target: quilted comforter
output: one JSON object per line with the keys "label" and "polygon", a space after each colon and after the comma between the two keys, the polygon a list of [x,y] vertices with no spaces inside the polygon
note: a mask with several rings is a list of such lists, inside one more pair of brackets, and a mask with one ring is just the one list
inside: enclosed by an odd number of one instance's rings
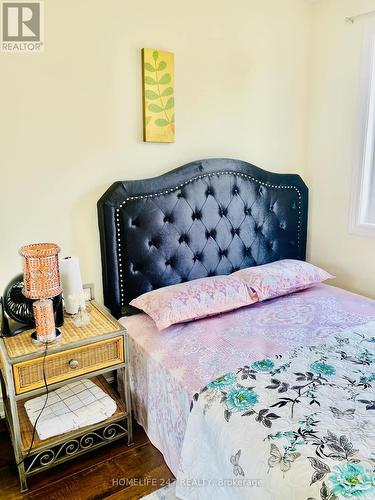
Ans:
{"label": "quilted comforter", "polygon": [[351,327],[314,345],[297,347],[286,353],[258,360],[222,375],[194,395],[183,446],[177,484],[177,494],[180,498],[199,499],[215,498],[219,500],[230,499],[335,500],[347,498],[375,499],[375,321],[358,327]]}

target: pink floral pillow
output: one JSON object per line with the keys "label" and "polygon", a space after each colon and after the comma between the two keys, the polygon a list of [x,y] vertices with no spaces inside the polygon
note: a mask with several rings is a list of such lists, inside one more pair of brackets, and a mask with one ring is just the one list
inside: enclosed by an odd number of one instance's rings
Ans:
{"label": "pink floral pillow", "polygon": [[260,301],[280,296],[308,288],[327,279],[336,277],[323,270],[309,263],[299,260],[286,259],[275,262],[250,268],[246,268],[236,272],[231,275],[237,277],[252,290],[255,291]]}
{"label": "pink floral pillow", "polygon": [[145,293],[130,302],[132,306],[142,310],[152,318],[156,324],[158,329],[161,330],[173,324],[201,318],[236,309],[259,301],[255,292],[249,289],[243,281],[233,275],[227,276],[217,276],[199,279],[175,285],[165,287]]}

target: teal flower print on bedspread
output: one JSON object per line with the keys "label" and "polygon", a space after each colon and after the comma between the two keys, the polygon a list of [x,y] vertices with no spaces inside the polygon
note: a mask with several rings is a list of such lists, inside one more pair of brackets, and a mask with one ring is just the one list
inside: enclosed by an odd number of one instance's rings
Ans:
{"label": "teal flower print on bedspread", "polygon": [[373,413],[375,409],[375,356],[368,347],[375,334],[375,321],[347,329],[325,337],[323,342],[299,346],[289,351],[252,361],[212,382],[193,398],[191,415],[195,418],[191,436],[185,443],[194,442],[198,435],[202,441],[208,434],[213,442],[219,434],[221,443],[229,444],[229,458],[223,462],[224,446],[204,458],[197,457],[196,448],[187,444],[189,450],[187,465],[194,464],[195,471],[191,478],[205,470],[206,463],[213,464],[223,478],[234,454],[241,449],[241,468],[245,471],[245,477],[262,477],[266,483],[272,474],[272,498],[290,499],[291,483],[298,484],[298,500],[355,500],[375,500],[375,454]]}
{"label": "teal flower print on bedspread", "polygon": [[240,412],[248,410],[252,406],[256,404],[258,400],[257,394],[251,390],[246,389],[242,388],[232,388],[229,392],[225,401],[225,404],[228,410],[232,412]]}
{"label": "teal flower print on bedspread", "polygon": [[335,374],[336,372],[335,368],[331,365],[327,363],[323,362],[316,361],[310,365],[311,370],[316,373],[321,375],[330,376]]}
{"label": "teal flower print on bedspread", "polygon": [[375,380],[375,372],[367,376],[365,375],[361,376],[359,380],[360,382],[361,383],[366,384],[364,383],[374,382]]}
{"label": "teal flower print on bedspread", "polygon": [[331,492],[337,495],[347,498],[375,498],[375,475],[368,471],[361,465],[348,463],[348,464],[337,465],[329,477],[329,480],[333,486]]}
{"label": "teal flower print on bedspread", "polygon": [[264,359],[262,360],[261,360],[254,362],[251,366],[253,369],[259,372],[270,372],[274,367],[274,363],[272,360],[268,359]]}
{"label": "teal flower print on bedspread", "polygon": [[207,387],[211,389],[222,389],[227,388],[235,384],[237,380],[236,374],[232,372],[223,375],[218,378],[210,383],[209,383]]}

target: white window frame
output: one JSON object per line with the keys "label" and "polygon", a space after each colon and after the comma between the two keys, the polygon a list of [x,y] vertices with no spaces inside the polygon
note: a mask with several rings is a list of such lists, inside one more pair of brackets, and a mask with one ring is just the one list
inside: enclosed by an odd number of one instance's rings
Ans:
{"label": "white window frame", "polygon": [[354,159],[352,183],[352,197],[350,219],[350,231],[355,234],[375,237],[375,222],[368,219],[368,212],[370,189],[372,182],[372,176],[375,175],[375,24],[365,33],[365,40],[362,59],[362,66],[360,82],[359,117],[359,122],[357,130],[358,138],[356,151]]}

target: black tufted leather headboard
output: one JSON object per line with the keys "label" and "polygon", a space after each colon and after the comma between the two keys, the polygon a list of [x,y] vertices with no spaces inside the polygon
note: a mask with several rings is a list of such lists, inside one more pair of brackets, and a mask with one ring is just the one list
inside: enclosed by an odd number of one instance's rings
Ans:
{"label": "black tufted leather headboard", "polygon": [[105,303],[116,317],[121,316],[132,299],[149,290],[198,278],[221,274],[228,274],[241,268],[258,265],[285,258],[305,259],[307,225],[308,190],[299,175],[270,173],[243,161],[228,159],[208,159],[190,163],[158,177],[144,180],[115,182],[98,201],[98,208],[104,293]]}

